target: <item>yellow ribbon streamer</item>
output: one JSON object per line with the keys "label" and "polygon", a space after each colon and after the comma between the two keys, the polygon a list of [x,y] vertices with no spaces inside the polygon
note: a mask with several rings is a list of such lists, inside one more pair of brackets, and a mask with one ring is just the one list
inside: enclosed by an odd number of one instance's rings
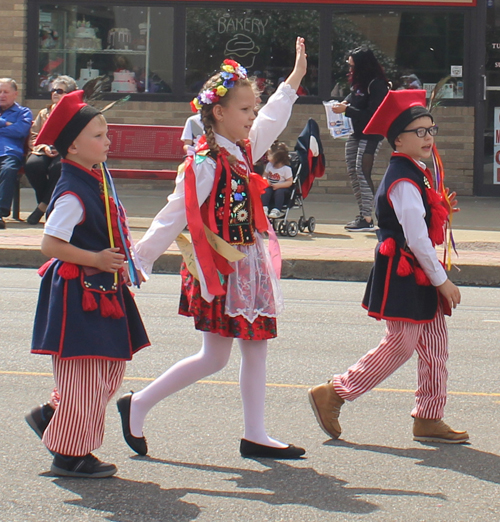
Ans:
{"label": "yellow ribbon streamer", "polygon": [[[113,235],[112,224],[110,212],[110,207],[108,190],[107,186],[105,173],[103,163],[100,164],[101,169],[103,185],[104,199],[106,216],[108,232],[110,243],[111,248],[115,247]],[[118,274],[116,271],[114,274],[114,282],[117,287],[118,281]]]}

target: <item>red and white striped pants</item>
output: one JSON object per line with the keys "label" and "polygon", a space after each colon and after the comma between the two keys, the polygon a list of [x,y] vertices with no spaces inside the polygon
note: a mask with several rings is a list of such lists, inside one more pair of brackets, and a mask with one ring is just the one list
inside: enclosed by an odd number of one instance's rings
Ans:
{"label": "red and white striped pants", "polygon": [[126,367],[126,361],[110,361],[102,359],[87,359],[65,360],[53,355],[53,372],[59,396],[59,401],[53,417],[43,435],[43,441],[49,450],[65,455],[74,456],[82,456],[87,454],[101,446],[104,434],[104,426],[105,414],[107,405],[122,383]]}
{"label": "red and white striped pants", "polygon": [[383,381],[410,359],[416,349],[418,356],[418,386],[415,396],[415,406],[411,414],[415,417],[431,419],[443,419],[446,400],[446,386],[448,374],[446,367],[448,356],[448,336],[446,322],[440,305],[435,319],[431,323],[417,324],[400,321],[387,321],[386,328],[386,334],[377,347],[370,351],[342,375],[335,375],[333,379],[333,385],[336,391],[342,398],[352,401],[373,388]]}

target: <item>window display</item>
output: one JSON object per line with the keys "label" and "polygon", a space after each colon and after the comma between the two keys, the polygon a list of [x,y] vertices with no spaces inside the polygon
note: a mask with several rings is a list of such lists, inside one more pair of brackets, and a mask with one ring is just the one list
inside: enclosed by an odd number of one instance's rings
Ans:
{"label": "window display", "polygon": [[39,10],[38,81],[37,86],[38,92],[48,92],[54,79],[63,73],[75,78],[80,89],[88,81],[99,76],[105,77],[103,91],[123,93],[158,93],[171,92],[173,41],[173,8],[167,8],[91,5],[87,3],[79,5],[42,5]]}
{"label": "window display", "polygon": [[241,63],[256,80],[259,88],[264,95],[271,95],[292,70],[289,64],[293,64],[295,37],[301,34],[307,38],[308,72],[302,83],[300,95],[318,95],[318,54],[320,18],[317,9],[263,9],[201,8],[193,7],[186,10],[186,71],[186,91],[196,93],[226,57]]}

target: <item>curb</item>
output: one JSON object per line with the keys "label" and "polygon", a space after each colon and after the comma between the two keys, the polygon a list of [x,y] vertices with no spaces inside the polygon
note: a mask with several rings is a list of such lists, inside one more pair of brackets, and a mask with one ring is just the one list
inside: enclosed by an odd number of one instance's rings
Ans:
{"label": "curb", "polygon": [[[282,279],[288,279],[367,282],[372,265],[372,261],[352,260],[298,259],[290,259],[284,258],[282,268]],[[500,287],[500,267],[493,265],[460,265],[460,271],[454,270],[449,273],[449,277],[455,284],[467,286],[477,286]],[[38,269],[47,259],[38,249],[9,248],[0,250],[0,267],[21,268],[27,268]],[[153,272],[161,274],[179,274],[182,257],[179,253],[166,253],[161,255],[155,263]]]}

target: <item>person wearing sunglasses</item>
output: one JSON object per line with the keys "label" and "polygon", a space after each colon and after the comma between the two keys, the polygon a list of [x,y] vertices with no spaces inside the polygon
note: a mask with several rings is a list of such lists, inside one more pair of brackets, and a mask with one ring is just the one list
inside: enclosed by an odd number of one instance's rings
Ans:
{"label": "person wearing sunglasses", "polygon": [[27,219],[27,222],[32,225],[37,224],[44,215],[54,188],[61,174],[61,159],[57,151],[51,146],[42,144],[35,146],[34,143],[43,125],[54,108],[64,95],[77,89],[76,83],[74,79],[65,75],[56,78],[52,84],[51,93],[51,104],[39,112],[32,126],[30,135],[29,144],[31,152],[26,162],[25,171],[27,177],[36,194],[37,206]]}

